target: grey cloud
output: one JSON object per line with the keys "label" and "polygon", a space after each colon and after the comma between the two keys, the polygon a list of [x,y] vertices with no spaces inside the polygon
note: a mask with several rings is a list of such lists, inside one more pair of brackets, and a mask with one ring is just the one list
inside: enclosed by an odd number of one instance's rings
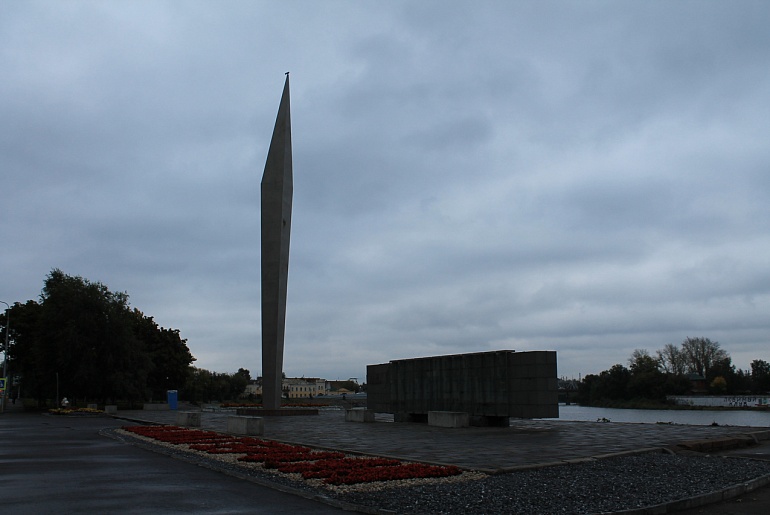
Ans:
{"label": "grey cloud", "polygon": [[0,23],[0,67],[6,72],[0,88],[0,166],[3,240],[12,242],[0,256],[8,302],[37,297],[45,275],[55,266],[129,293],[133,304],[167,327],[179,328],[203,367],[226,372],[244,366],[259,374],[259,183],[285,71],[291,71],[295,188],[287,338],[287,373],[362,378],[365,364],[404,357],[504,347],[557,349],[563,374],[593,373],[625,360],[635,347],[652,350],[699,333],[720,341],[741,367],[766,352],[768,277],[762,257],[768,253],[767,99],[769,84],[765,3],[748,1],[742,7],[694,2],[671,4],[394,2],[302,2],[276,5],[194,2],[182,9],[172,2],[124,4],[27,2],[6,5]]}

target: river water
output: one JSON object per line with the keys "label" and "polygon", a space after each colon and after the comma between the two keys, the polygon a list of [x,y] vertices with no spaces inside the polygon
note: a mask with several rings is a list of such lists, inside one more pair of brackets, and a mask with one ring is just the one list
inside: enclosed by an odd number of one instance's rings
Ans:
{"label": "river water", "polygon": [[601,408],[559,404],[559,416],[560,420],[577,421],[594,421],[606,419],[612,422],[647,423],[669,423],[689,425],[710,425],[714,423],[721,425],[759,427],[770,427],[770,411],[732,410],[648,410]]}

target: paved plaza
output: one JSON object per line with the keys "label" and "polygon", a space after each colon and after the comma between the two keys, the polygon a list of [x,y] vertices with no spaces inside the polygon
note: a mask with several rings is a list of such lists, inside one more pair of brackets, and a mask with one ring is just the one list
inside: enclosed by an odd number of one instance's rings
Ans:
{"label": "paved plaza", "polygon": [[[320,502],[269,488],[159,454],[105,436],[104,430],[139,423],[176,424],[177,411],[121,411],[115,416],[66,417],[15,411],[0,416],[0,500],[4,513],[135,513],[338,513],[342,510]],[[581,422],[553,420],[513,420],[509,428],[439,428],[421,424],[392,422],[392,417],[380,414],[374,423],[346,422],[343,410],[322,410],[318,416],[292,417],[265,417],[265,437],[300,444],[435,463],[449,464],[493,472],[648,448],[673,446],[686,441],[727,438],[760,431],[756,428]],[[770,491],[766,488],[722,504],[694,509],[692,514],[765,513],[770,502]],[[202,411],[202,428],[225,432],[229,411]],[[769,458],[768,443],[730,452],[747,457]]]}
{"label": "paved plaza", "polygon": [[[378,415],[373,423],[346,422],[343,409],[322,410],[315,416],[264,417],[264,437],[291,443],[432,463],[457,465],[464,468],[493,472],[499,472],[514,468],[566,461],[614,453],[672,446],[688,441],[733,437],[757,432],[758,428],[739,427],[561,421],[557,419],[539,420],[525,420],[511,419],[510,427],[484,427],[444,428],[415,423],[394,423],[389,415]],[[176,424],[177,413],[173,411],[119,411],[118,416],[130,420],[169,424]],[[201,428],[222,432],[226,431],[227,420],[234,412],[204,410],[201,414]]]}

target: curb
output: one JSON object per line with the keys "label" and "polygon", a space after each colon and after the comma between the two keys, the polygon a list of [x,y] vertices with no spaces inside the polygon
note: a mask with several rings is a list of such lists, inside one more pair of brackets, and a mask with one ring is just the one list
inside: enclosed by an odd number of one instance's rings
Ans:
{"label": "curb", "polygon": [[770,474],[746,482],[713,492],[648,507],[642,508],[611,512],[604,512],[594,515],[657,515],[676,512],[696,508],[729,500],[766,486],[770,484]]}

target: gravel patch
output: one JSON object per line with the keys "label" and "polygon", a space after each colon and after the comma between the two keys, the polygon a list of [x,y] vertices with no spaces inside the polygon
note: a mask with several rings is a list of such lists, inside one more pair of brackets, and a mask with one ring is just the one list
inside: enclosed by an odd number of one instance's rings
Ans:
{"label": "gravel patch", "polygon": [[761,477],[770,475],[770,462],[754,460],[703,455],[674,455],[661,452],[619,456],[571,464],[516,471],[498,475],[489,475],[473,472],[449,478],[378,483],[333,488],[318,481],[304,481],[299,475],[279,473],[256,464],[237,462],[234,455],[212,455],[150,440],[119,430],[106,430],[110,436],[229,474],[334,505],[369,513],[430,514],[462,514],[471,513],[504,514],[585,514],[608,513],[648,507],[714,492]]}
{"label": "gravel patch", "polygon": [[351,493],[346,496],[347,501],[402,513],[460,514],[465,513],[533,514],[590,514],[643,508],[716,491],[770,474],[770,462],[705,456],[685,456],[660,453],[649,453],[640,455],[609,458],[589,462],[520,471],[488,477],[482,480],[446,485],[426,485],[401,488],[396,492]]}

